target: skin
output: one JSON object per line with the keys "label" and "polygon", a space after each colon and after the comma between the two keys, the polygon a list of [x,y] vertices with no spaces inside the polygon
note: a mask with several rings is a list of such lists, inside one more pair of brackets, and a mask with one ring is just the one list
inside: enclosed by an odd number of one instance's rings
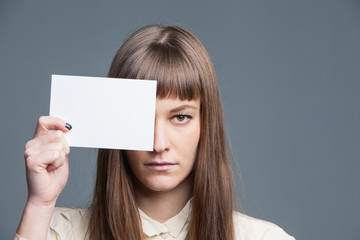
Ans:
{"label": "skin", "polygon": [[[140,208],[149,216],[161,222],[165,221],[180,212],[191,196],[192,186],[190,175],[194,165],[200,133],[200,100],[184,101],[177,99],[157,99],[155,125],[154,148],[153,152],[137,151],[127,151],[129,164],[137,180],[135,184],[135,193]],[[18,235],[29,240],[34,239],[39,240],[47,238],[47,234],[52,214],[56,201],[67,182],[69,173],[68,155],[71,151],[63,134],[69,130],[65,127],[66,121],[55,117],[45,116],[39,118],[33,139],[26,143],[25,152],[26,173],[28,188],[28,197],[17,232]]]}
{"label": "skin", "polygon": [[64,132],[70,131],[65,127],[66,121],[54,117],[46,116],[39,118],[33,139],[28,142],[25,147],[26,176],[28,187],[28,197],[19,226],[16,233],[26,239],[46,239],[51,217],[57,198],[65,186],[68,178],[69,169],[68,160],[68,156],[70,149],[64,137]]}
{"label": "skin", "polygon": [[156,105],[156,109],[154,143],[154,149],[152,152],[144,151],[127,151],[127,157],[129,165],[137,179],[135,186],[135,192],[139,207],[148,215],[159,222],[163,222],[180,212],[192,195],[192,184],[190,174],[193,168],[195,162],[200,135],[200,100],[183,101],[176,99],[169,98],[167,99],[157,99]]}

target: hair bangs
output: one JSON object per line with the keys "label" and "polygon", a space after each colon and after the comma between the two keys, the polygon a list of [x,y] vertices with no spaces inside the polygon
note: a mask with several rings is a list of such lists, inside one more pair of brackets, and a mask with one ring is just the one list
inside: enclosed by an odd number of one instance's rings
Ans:
{"label": "hair bangs", "polygon": [[199,74],[193,67],[185,54],[172,47],[161,45],[157,45],[153,46],[150,46],[150,50],[143,58],[140,65],[137,70],[136,77],[138,79],[157,80],[157,97],[162,98],[178,98],[182,100],[191,100],[200,98],[201,89],[200,78]]}

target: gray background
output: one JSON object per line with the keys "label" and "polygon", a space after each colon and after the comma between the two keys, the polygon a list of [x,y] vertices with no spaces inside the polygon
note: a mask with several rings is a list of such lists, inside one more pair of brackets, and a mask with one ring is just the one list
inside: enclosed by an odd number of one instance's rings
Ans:
{"label": "gray background", "polygon": [[[2,1],[0,6],[0,158],[2,163],[0,169],[1,205],[0,220],[0,239],[10,239],[18,224],[27,195],[23,155],[24,145],[32,136],[38,116],[49,114],[50,74],[67,74],[91,76],[106,76],[112,57],[125,38],[136,28],[152,23],[178,24],[189,29],[202,41],[212,58],[217,72],[234,154],[240,165],[245,192],[241,198],[244,206],[251,215],[274,222],[298,239],[360,239],[360,158],[360,1],[266,1],[142,1],[99,1],[95,4],[84,1]],[[58,205],[87,207],[91,198],[96,150],[72,147],[69,183],[58,201]],[[243,188],[238,181],[237,189]]]}

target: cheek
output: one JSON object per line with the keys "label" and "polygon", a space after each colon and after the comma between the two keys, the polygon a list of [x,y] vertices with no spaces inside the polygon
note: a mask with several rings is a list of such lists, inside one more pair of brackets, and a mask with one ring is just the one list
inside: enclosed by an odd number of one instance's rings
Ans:
{"label": "cheek", "polygon": [[136,172],[137,166],[141,164],[141,160],[144,159],[145,155],[145,153],[141,151],[126,151],[126,156],[128,163],[130,167],[133,171],[134,172]]}
{"label": "cheek", "polygon": [[199,142],[200,134],[200,127],[196,127],[198,128],[194,128],[192,132],[190,132],[187,138],[189,142],[190,143],[196,148]]}
{"label": "cheek", "polygon": [[182,140],[178,143],[182,150],[182,152],[188,155],[190,156],[188,157],[195,157],[199,141],[200,135],[200,126],[197,125],[185,132],[183,134],[180,139]]}

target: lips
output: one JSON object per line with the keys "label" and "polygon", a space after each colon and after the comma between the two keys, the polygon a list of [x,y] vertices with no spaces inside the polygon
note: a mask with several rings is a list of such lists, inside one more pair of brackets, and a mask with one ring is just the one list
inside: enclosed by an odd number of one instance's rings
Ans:
{"label": "lips", "polygon": [[168,171],[172,169],[176,165],[178,164],[167,162],[162,162],[152,161],[154,162],[150,162],[146,164],[145,165],[145,166],[152,170],[157,171]]}

